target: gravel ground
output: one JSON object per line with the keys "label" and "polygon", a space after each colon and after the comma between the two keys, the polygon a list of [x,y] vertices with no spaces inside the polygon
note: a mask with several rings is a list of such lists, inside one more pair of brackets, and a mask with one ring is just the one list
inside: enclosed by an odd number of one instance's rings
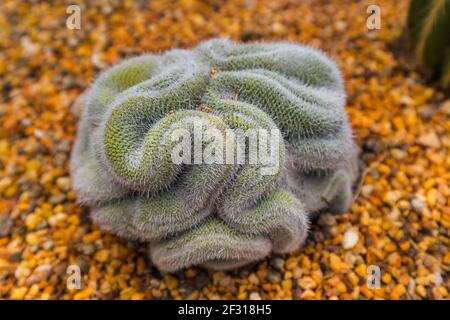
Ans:
{"label": "gravel ground", "polygon": [[[27,2],[3,0],[0,5],[0,297],[4,299],[379,299],[449,299],[450,241],[450,102],[436,85],[426,83],[423,77],[412,69],[409,53],[402,48],[400,39],[408,1],[377,1],[382,10],[381,30],[366,30],[367,1],[251,1],[193,1],[98,1],[81,4],[81,30],[70,30],[65,27],[69,2],[55,1],[52,5],[38,1]],[[156,52],[175,47],[192,47],[202,40],[218,36],[245,41],[281,39],[305,43],[323,50],[336,59],[347,82],[348,101],[347,108],[357,141],[362,150],[363,176],[357,191],[356,201],[348,213],[338,216],[322,213],[314,223],[306,246],[292,255],[274,256],[259,263],[233,272],[214,272],[193,268],[174,274],[162,274],[148,263],[144,244],[126,242],[101,231],[90,222],[88,210],[79,206],[71,188],[68,161],[76,129],[77,118],[71,111],[75,100],[102,70],[128,57],[147,52]],[[82,276],[80,289],[68,289],[66,283],[68,265],[79,265]],[[381,272],[380,288],[370,289],[366,283],[368,266],[377,266]]]}

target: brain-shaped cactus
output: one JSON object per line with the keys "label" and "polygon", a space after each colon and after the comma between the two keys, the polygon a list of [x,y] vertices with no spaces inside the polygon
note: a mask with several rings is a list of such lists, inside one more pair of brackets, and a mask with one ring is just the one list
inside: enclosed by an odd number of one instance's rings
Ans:
{"label": "brain-shaped cactus", "polygon": [[[344,108],[345,96],[341,77],[334,63],[317,50],[284,42],[248,44],[235,44],[227,40],[214,39],[204,42],[192,50],[172,50],[160,55],[145,55],[128,60],[110,69],[98,78],[88,93],[72,156],[73,185],[81,202],[92,207],[92,219],[104,229],[125,238],[148,242],[151,259],[158,268],[165,271],[175,271],[193,264],[216,269],[234,268],[263,258],[272,252],[285,253],[299,248],[307,235],[310,214],[325,209],[335,212],[346,211],[352,200],[352,186],[357,173],[356,154],[348,121]],[[189,133],[195,154],[195,127],[199,123],[201,130],[214,129],[226,138],[210,137],[199,142],[202,151],[209,146],[230,153],[237,144],[224,133],[231,131],[266,130],[280,136],[276,161],[280,168],[269,174],[263,172],[261,163],[240,162],[212,163],[175,163],[172,152],[181,142],[172,136],[178,129]]]}

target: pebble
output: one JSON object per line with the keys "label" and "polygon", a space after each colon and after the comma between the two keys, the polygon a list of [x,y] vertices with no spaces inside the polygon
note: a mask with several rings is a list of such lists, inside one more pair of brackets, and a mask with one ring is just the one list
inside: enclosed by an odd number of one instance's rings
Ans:
{"label": "pebble", "polygon": [[344,233],[344,238],[342,244],[343,248],[346,249],[350,249],[354,247],[358,242],[359,238],[359,235],[357,231],[353,230],[349,230]]}
{"label": "pebble", "polygon": [[424,198],[419,196],[417,196],[411,200],[411,205],[414,211],[420,214],[420,213],[424,212],[423,211],[426,207],[427,206]]}
{"label": "pebble", "polygon": [[261,297],[259,293],[257,292],[251,292],[249,296],[249,299],[252,300],[261,300]]}
{"label": "pebble", "polygon": [[277,269],[278,270],[283,270],[284,262],[284,260],[280,258],[277,257],[277,258],[272,259],[271,261],[271,265]]}
{"label": "pebble", "polygon": [[267,278],[269,282],[274,284],[282,282],[281,281],[281,277],[280,273],[272,270],[269,270],[268,274],[267,272]]}
{"label": "pebble", "polygon": [[371,195],[374,189],[374,186],[372,185],[363,185],[361,188],[361,193],[365,198],[369,198]]}
{"label": "pebble", "polygon": [[401,197],[401,195],[400,191],[394,190],[396,191],[392,191],[386,192],[383,198],[383,201],[387,204],[394,206]]}
{"label": "pebble", "polygon": [[60,177],[56,180],[56,184],[60,187],[62,191],[69,191],[71,186],[70,183],[70,178],[68,177]]}
{"label": "pebble", "polygon": [[27,279],[25,283],[28,287],[36,283],[47,280],[52,271],[52,266],[48,264],[44,264],[37,266],[32,273]]}
{"label": "pebble", "polygon": [[319,218],[318,223],[323,226],[332,226],[336,224],[336,218],[334,215],[330,214],[321,214]]}
{"label": "pebble", "polygon": [[298,284],[302,289],[309,290],[313,289],[317,287],[317,285],[313,279],[311,277],[305,276],[298,280]]}
{"label": "pebble", "polygon": [[14,223],[9,214],[5,213],[5,214],[0,215],[0,237],[5,237],[9,236],[12,230]]}
{"label": "pebble", "polygon": [[436,148],[436,149],[441,147],[441,143],[439,138],[435,132],[432,132],[419,136],[418,141],[421,145],[432,148]]}
{"label": "pebble", "polygon": [[97,252],[96,251],[94,258],[99,262],[105,262],[109,259],[110,255],[110,252],[108,250],[104,249],[105,250],[101,250]]}

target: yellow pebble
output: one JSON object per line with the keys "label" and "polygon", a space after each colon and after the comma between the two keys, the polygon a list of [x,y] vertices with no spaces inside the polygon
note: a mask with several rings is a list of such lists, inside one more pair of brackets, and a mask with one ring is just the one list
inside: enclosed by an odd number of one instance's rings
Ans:
{"label": "yellow pebble", "polygon": [[436,204],[437,200],[438,192],[435,188],[431,189],[427,192],[427,202],[430,208],[433,208]]}
{"label": "yellow pebble", "polygon": [[29,214],[26,218],[25,223],[28,229],[28,230],[32,230],[42,222],[42,217],[36,214]]}
{"label": "yellow pebble", "polygon": [[178,284],[178,279],[172,276],[167,276],[165,280],[166,280],[166,284],[168,289],[171,290],[173,290],[177,288]]}
{"label": "yellow pebble", "polygon": [[399,284],[395,286],[391,293],[391,299],[399,299],[406,293],[406,289],[404,285],[403,284]]}
{"label": "yellow pebble", "polygon": [[418,285],[415,290],[417,294],[421,296],[422,298],[426,298],[427,294],[426,290],[423,285]]}
{"label": "yellow pebble", "polygon": [[97,252],[96,253],[94,257],[97,261],[102,262],[106,262],[108,260],[109,256],[109,251],[105,249]]}
{"label": "yellow pebble", "polygon": [[384,273],[382,276],[382,280],[385,284],[389,284],[391,282],[392,278],[391,274],[389,273]]}
{"label": "yellow pebble", "polygon": [[367,268],[366,264],[361,264],[355,268],[355,272],[362,278],[365,278],[366,276]]}
{"label": "yellow pebble", "polygon": [[39,244],[39,237],[34,233],[30,233],[26,235],[26,242],[30,245],[35,245]]}
{"label": "yellow pebble", "polygon": [[90,287],[76,293],[73,297],[74,300],[84,300],[89,299],[94,290],[94,289]]}
{"label": "yellow pebble", "polygon": [[28,290],[28,288],[26,287],[21,287],[17,288],[13,288],[10,297],[10,299],[15,300],[22,300],[25,296]]}
{"label": "yellow pebble", "polygon": [[283,290],[288,291],[286,292],[290,292],[292,289],[292,281],[290,280],[286,280],[282,281],[282,286]]}
{"label": "yellow pebble", "polygon": [[330,256],[330,267],[334,272],[341,273],[345,273],[349,269],[348,265],[339,258],[336,254],[332,253]]}

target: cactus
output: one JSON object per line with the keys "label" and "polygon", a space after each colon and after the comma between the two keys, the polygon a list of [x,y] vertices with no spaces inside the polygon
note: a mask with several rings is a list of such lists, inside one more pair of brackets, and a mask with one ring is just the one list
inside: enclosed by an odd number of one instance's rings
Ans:
{"label": "cactus", "polygon": [[[125,238],[148,242],[151,259],[160,270],[172,272],[194,264],[216,269],[230,269],[261,259],[272,252],[285,253],[298,249],[306,238],[311,213],[326,209],[336,212],[347,211],[352,199],[352,187],[357,175],[357,156],[344,106],[345,98],[342,79],[334,63],[317,50],[284,42],[248,44],[235,44],[227,40],[212,39],[191,50],[172,50],[160,55],[145,55],[128,60],[110,69],[98,78],[88,93],[71,159],[73,186],[81,202],[92,207],[92,218],[101,228]],[[183,129],[193,135],[195,123],[201,123],[202,130],[212,128],[222,134],[228,130],[264,129],[277,131],[281,141],[277,160],[281,166],[272,174],[262,174],[260,163],[221,163],[175,164],[171,155],[178,141],[168,138],[178,129]],[[202,140],[202,147],[212,146],[227,153],[237,146],[226,137],[223,145],[219,144],[220,139]]]}
{"label": "cactus", "polygon": [[450,30],[450,0],[432,0],[428,1],[420,0],[411,0],[409,10],[407,26],[410,41],[415,49],[415,54],[418,65],[428,73],[441,79],[442,85],[446,88],[450,88],[450,38],[448,34]]}

